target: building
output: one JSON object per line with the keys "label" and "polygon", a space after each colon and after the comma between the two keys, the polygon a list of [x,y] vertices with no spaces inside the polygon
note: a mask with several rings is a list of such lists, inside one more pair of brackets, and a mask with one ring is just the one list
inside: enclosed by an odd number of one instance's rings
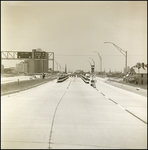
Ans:
{"label": "building", "polygon": [[28,67],[26,62],[21,62],[17,64],[16,65],[16,71],[19,73],[28,73]]}
{"label": "building", "polygon": [[138,76],[138,84],[142,85],[146,85],[147,83],[147,68],[143,69],[142,66],[140,69],[136,68],[134,68],[135,71]]}
{"label": "building", "polygon": [[[33,54],[33,59],[27,60],[25,60],[25,62],[27,65],[27,73],[31,74],[38,73],[44,73],[42,72],[47,73],[48,71],[48,53],[45,52],[40,49],[34,49],[32,50]],[[44,56],[41,55],[45,54],[44,55]],[[44,58],[46,59],[43,59]]]}
{"label": "building", "polygon": [[141,85],[146,85],[147,83],[147,67],[139,67],[139,68],[134,66],[132,67],[131,67],[130,71],[127,73],[129,74],[127,74],[125,79],[129,82]]}
{"label": "building", "polygon": [[26,62],[28,65],[28,73],[39,73],[48,72],[48,60],[36,60],[32,59],[34,60],[26,60]]}
{"label": "building", "polygon": [[31,59],[27,59],[23,61],[25,62],[21,62],[18,64],[16,64],[16,70],[20,73],[30,74],[41,73],[46,72],[44,73],[48,72],[48,53],[45,52],[40,49],[34,49],[32,50],[33,56],[33,58]]}

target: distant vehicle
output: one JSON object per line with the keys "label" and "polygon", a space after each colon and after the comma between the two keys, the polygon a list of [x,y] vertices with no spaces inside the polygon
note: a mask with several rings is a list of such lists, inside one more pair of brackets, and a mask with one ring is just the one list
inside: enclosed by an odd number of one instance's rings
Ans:
{"label": "distant vehicle", "polygon": [[90,78],[90,74],[85,74],[85,77]]}
{"label": "distant vehicle", "polygon": [[95,89],[96,87],[96,80],[92,79],[90,81],[90,85],[94,87]]}
{"label": "distant vehicle", "polygon": [[90,78],[90,82],[89,83],[92,87],[96,88],[96,83],[97,81],[95,76],[91,76]]}
{"label": "distant vehicle", "polygon": [[90,74],[85,74],[85,77],[89,84],[90,78]]}

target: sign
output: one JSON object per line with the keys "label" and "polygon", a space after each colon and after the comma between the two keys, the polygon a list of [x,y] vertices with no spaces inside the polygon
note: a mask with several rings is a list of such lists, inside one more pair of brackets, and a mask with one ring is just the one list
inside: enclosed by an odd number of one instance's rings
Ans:
{"label": "sign", "polygon": [[34,59],[45,59],[46,55],[46,52],[35,51],[34,54]]}
{"label": "sign", "polygon": [[94,73],[94,70],[95,66],[93,65],[91,65],[91,73]]}
{"label": "sign", "polygon": [[30,58],[31,60],[32,56],[32,52],[17,52],[17,58]]}

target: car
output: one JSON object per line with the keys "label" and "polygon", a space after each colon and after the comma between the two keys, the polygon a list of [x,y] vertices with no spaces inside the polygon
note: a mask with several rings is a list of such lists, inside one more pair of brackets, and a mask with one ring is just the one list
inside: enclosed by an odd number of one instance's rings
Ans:
{"label": "car", "polygon": [[85,74],[85,76],[86,80],[90,81],[90,74]]}
{"label": "car", "polygon": [[94,87],[95,89],[96,87],[96,80],[92,79],[90,81],[90,85]]}
{"label": "car", "polygon": [[90,78],[90,74],[85,74],[85,77]]}

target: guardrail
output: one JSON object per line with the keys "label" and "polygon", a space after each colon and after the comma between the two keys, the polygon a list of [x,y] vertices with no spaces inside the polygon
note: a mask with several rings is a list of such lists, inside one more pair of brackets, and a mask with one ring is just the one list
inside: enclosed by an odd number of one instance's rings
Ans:
{"label": "guardrail", "polygon": [[69,75],[61,75],[63,76],[59,76],[57,79],[57,82],[62,82],[69,78]]}
{"label": "guardrail", "polygon": [[89,84],[90,80],[89,78],[81,74],[80,75],[81,79],[86,83]]}

